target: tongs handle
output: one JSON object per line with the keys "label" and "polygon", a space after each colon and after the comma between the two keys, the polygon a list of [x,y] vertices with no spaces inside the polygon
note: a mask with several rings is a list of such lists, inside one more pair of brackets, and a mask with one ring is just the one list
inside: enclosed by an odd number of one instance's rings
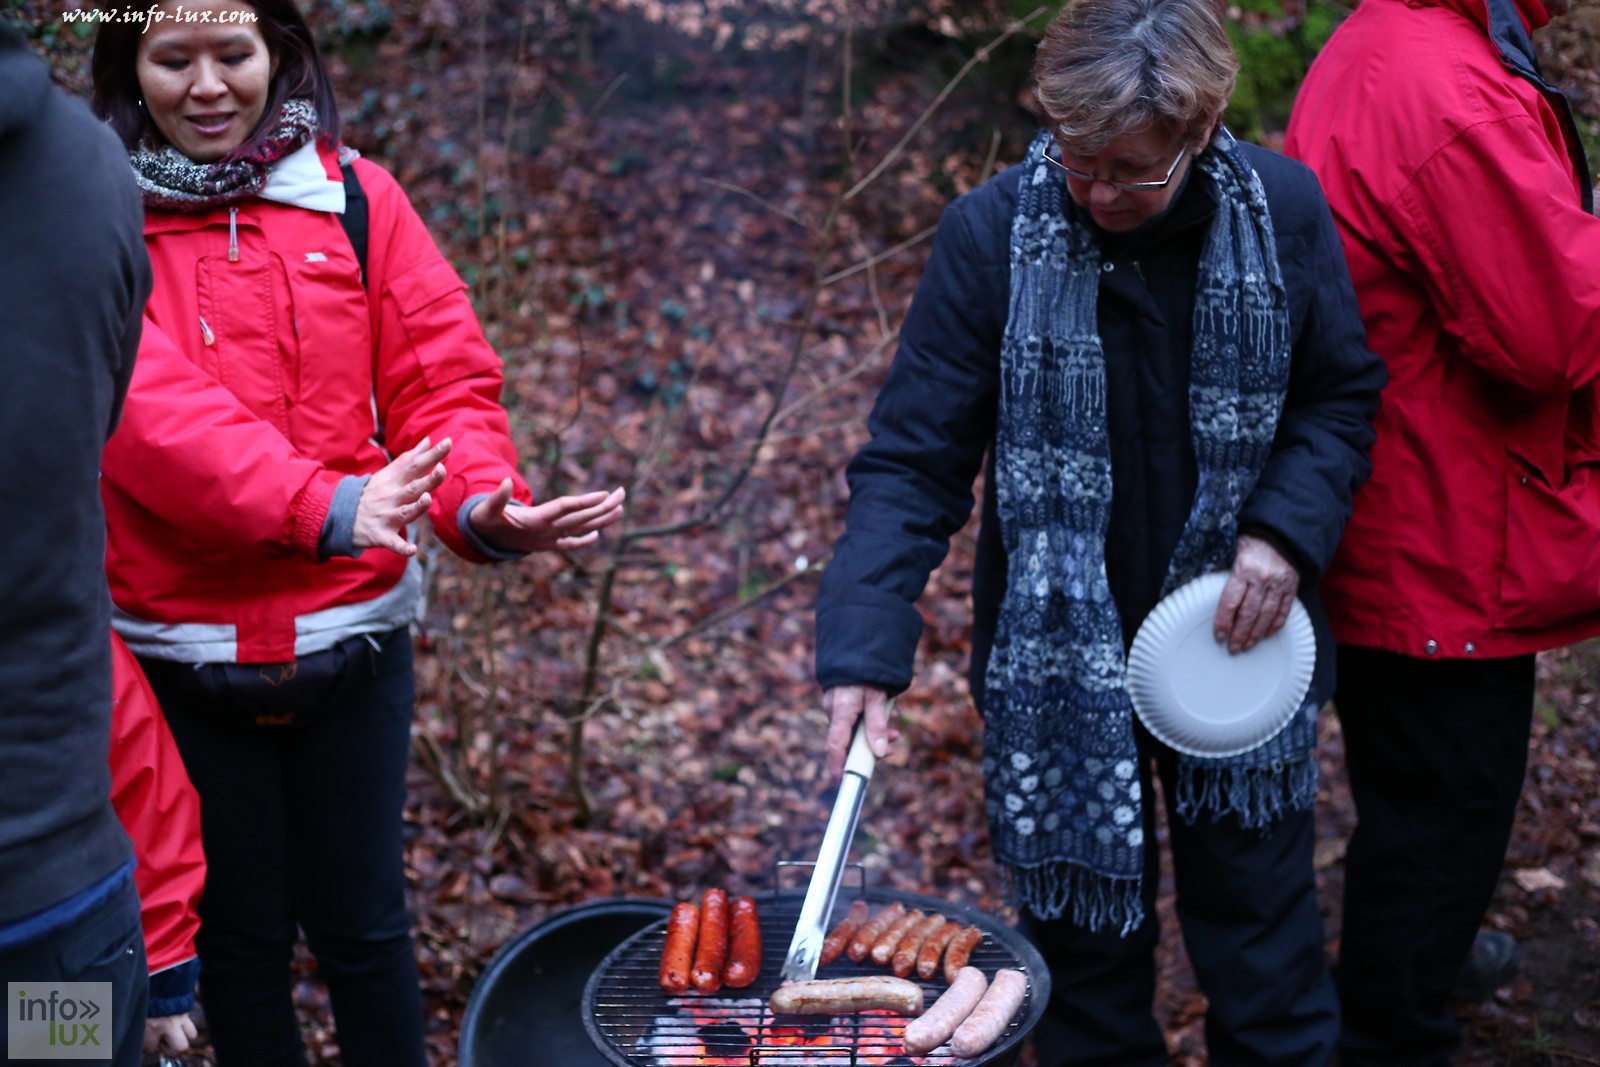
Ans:
{"label": "tongs handle", "polygon": [[783,981],[807,980],[814,977],[825,933],[825,924],[831,913],[848,851],[854,835],[865,792],[877,761],[867,742],[864,720],[857,722],[832,811],[820,845],[818,857],[797,920],[795,930],[781,975]]}
{"label": "tongs handle", "polygon": [[[864,715],[856,724],[843,769],[845,774],[855,773],[864,779],[870,779],[875,768],[876,758],[868,742]],[[889,707],[892,709],[892,700]]]}

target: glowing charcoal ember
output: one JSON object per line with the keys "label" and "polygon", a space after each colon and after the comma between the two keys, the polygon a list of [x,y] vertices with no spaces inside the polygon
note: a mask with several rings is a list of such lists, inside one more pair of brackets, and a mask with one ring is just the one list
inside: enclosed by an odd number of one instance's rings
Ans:
{"label": "glowing charcoal ember", "polygon": [[[764,1011],[761,1002],[718,1003],[680,998],[673,1003],[679,1010],[678,1015],[655,1017],[652,1033],[635,1050],[655,1067],[749,1067],[753,1055],[761,1067],[777,1067],[786,1062],[807,1067],[850,1067],[912,1067],[935,1062],[902,1053],[905,1018],[892,1012],[871,1011],[831,1017],[820,1016],[779,1021]],[[798,1050],[795,1056],[784,1055],[785,1048]]]}

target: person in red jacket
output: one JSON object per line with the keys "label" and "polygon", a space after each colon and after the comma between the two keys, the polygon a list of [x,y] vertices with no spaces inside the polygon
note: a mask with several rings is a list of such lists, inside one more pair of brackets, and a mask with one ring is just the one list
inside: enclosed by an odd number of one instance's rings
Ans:
{"label": "person in red jacket", "polygon": [[1339,971],[1344,1022],[1340,1053],[1344,1067],[1446,1064],[1459,1038],[1450,999],[1503,864],[1525,767],[1538,652],[1600,633],[1600,404],[1600,220],[1592,215],[1590,178],[1568,103],[1537,71],[1529,33],[1566,11],[1566,0],[1364,0],[1314,61],[1293,109],[1285,149],[1317,171],[1340,229],[1371,345],[1389,367],[1370,477],[1322,587],[1339,646],[1336,696],[1359,823],[1349,845]]}
{"label": "person in red jacket", "polygon": [[198,1034],[190,1018],[199,966],[194,944],[199,923],[197,906],[205,880],[199,802],[156,700],[133,654],[113,631],[111,635],[113,692],[112,731],[110,751],[112,805],[133,843],[137,865],[134,874],[139,897],[150,988],[144,1043],[145,1053],[182,1054]]}
{"label": "person in red jacket", "polygon": [[102,463],[114,626],[141,660],[201,799],[207,872],[198,942],[208,1034],[224,1067],[304,1064],[288,964],[302,930],[328,989],[346,1067],[421,1067],[425,1062],[420,988],[406,905],[401,830],[414,691],[409,626],[419,611],[423,575],[408,528],[426,515],[443,544],[471,562],[517,559],[531,551],[584,547],[621,516],[622,491],[588,493],[532,504],[510,439],[500,358],[486,342],[462,283],[391,175],[340,144],[336,98],[305,20],[290,0],[113,3],[92,50],[93,106],[121,137],[143,194],[154,287],[122,424]]}

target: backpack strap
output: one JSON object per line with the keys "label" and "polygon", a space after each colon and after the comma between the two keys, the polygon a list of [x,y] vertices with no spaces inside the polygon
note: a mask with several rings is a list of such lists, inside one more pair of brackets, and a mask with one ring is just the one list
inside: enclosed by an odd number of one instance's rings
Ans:
{"label": "backpack strap", "polygon": [[346,199],[345,211],[340,217],[340,221],[350,241],[358,262],[363,287],[367,287],[368,217],[368,202],[351,163],[343,163],[340,168],[342,173]]}
{"label": "backpack strap", "polygon": [[[351,163],[340,163],[346,198],[345,211],[339,216],[341,224],[350,242],[358,263],[363,288],[368,289],[367,259],[369,228],[368,202]],[[374,355],[373,388],[371,398],[374,432],[371,440],[380,447],[384,448],[385,430],[382,417],[379,411],[376,389],[377,369]]]}

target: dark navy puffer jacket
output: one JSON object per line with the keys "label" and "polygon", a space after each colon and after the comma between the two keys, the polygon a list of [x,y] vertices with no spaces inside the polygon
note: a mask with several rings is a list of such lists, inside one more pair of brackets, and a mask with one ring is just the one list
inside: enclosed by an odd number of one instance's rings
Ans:
{"label": "dark navy puffer jacket", "polygon": [[[817,676],[822,687],[861,683],[897,693],[909,686],[923,619],[914,604],[974,505],[973,484],[995,437],[1000,349],[1008,308],[1010,227],[1023,168],[1013,167],[948,206],[900,338],[898,352],[869,420],[871,439],[848,465],[851,496],[844,533],[821,583],[816,616]],[[1315,587],[1349,517],[1353,495],[1370,471],[1371,424],[1386,374],[1369,349],[1337,234],[1318,183],[1307,167],[1255,146],[1241,146],[1266,190],[1290,305],[1293,351],[1289,390],[1270,460],[1240,515],[1241,528],[1271,540],[1301,571],[1301,592],[1318,634],[1318,665],[1310,696],[1321,701],[1331,695],[1333,646]],[[1131,235],[1101,234],[1103,264],[1097,315],[1107,361],[1108,413],[1114,488],[1107,542],[1108,576],[1128,641],[1159,598],[1160,586],[1193,501],[1197,475],[1188,417],[1188,358],[1198,262],[1216,205],[1211,181],[1192,167],[1190,177],[1166,214]],[[985,504],[973,590],[973,691],[981,706],[983,674],[1004,590],[1006,563],[992,499]]]}

